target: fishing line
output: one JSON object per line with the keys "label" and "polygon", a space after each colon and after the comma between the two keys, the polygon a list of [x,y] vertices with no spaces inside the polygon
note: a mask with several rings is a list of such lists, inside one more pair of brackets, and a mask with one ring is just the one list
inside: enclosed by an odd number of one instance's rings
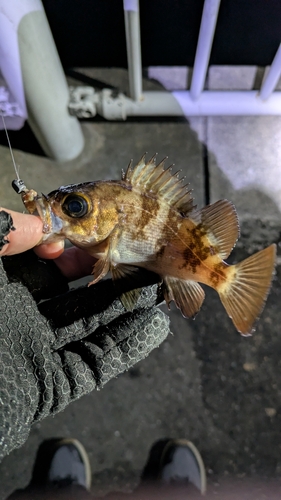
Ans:
{"label": "fishing line", "polygon": [[19,169],[16,164],[15,161],[10,141],[4,118],[3,112],[2,108],[0,108],[0,112],[2,119],[3,125],[7,139],[7,140],[9,147],[10,153],[15,171],[16,173],[17,179],[12,181],[12,186],[14,190],[15,190],[17,194],[20,194],[27,191],[27,189],[24,183],[20,178],[19,173]]}
{"label": "fishing line", "polygon": [[7,140],[9,147],[10,152],[13,164],[16,174],[18,182],[20,180],[18,167],[17,166],[15,162],[14,156],[13,154],[11,145],[8,133],[5,122],[2,108],[0,108],[3,125],[5,132]]}

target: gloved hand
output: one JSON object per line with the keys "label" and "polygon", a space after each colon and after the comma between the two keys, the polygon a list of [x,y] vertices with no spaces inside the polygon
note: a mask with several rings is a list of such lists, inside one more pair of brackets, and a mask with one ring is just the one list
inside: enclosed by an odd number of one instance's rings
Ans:
{"label": "gloved hand", "polygon": [[[0,459],[14,448],[22,445],[27,438],[32,423],[62,410],[71,402],[94,389],[103,387],[106,382],[129,368],[146,356],[165,339],[169,332],[169,319],[155,305],[157,301],[156,285],[148,286],[143,289],[136,308],[133,312],[125,311],[110,280],[100,282],[96,286],[84,287],[69,291],[66,279],[53,261],[41,260],[32,250],[22,254],[4,257],[0,262]],[[8,220],[6,212],[0,211],[0,246],[18,230],[9,234],[13,220]]]}

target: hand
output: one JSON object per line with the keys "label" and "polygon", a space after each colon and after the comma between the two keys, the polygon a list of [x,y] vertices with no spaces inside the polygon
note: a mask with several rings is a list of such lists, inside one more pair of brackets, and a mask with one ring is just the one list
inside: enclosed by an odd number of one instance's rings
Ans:
{"label": "hand", "polygon": [[[2,406],[0,412],[0,458],[26,441],[32,423],[63,409],[72,401],[96,388],[103,387],[106,382],[129,368],[146,356],[165,339],[169,332],[168,319],[155,305],[157,301],[156,286],[145,286],[135,309],[132,313],[125,311],[110,280],[103,281],[94,286],[68,291],[67,280],[90,272],[94,259],[88,258],[77,249],[63,250],[61,245],[42,245],[35,248],[37,255],[31,250],[18,254],[40,243],[42,236],[41,220],[33,216],[2,210],[0,214],[0,241],[7,240],[0,253],[0,309],[1,324],[0,333],[0,400]],[[16,229],[9,232],[7,211],[12,217],[12,224]]]}
{"label": "hand", "polygon": [[[90,274],[93,266],[96,260],[84,251],[74,247],[64,251],[64,241],[48,244],[40,244],[43,235],[42,231],[43,225],[41,219],[32,215],[20,213],[6,209],[0,209],[0,210],[12,217],[13,224],[17,231],[12,230],[9,234],[9,237],[2,236],[2,245],[0,245],[0,256],[9,256],[21,253],[33,248],[36,254],[43,259],[55,259],[56,264],[66,278],[70,281]],[[2,215],[2,234],[5,233],[5,229],[9,223],[9,217]],[[1,226],[0,228],[0,239],[1,237]]]}

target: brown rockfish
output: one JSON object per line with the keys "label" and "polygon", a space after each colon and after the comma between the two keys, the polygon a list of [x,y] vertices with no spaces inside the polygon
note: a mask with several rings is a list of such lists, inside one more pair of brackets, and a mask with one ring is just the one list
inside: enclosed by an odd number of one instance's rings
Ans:
{"label": "brown rockfish", "polygon": [[[194,317],[202,305],[205,295],[199,282],[214,288],[218,293],[227,313],[240,333],[244,335],[249,335],[263,308],[271,283],[275,261],[276,248],[274,244],[235,265],[229,265],[224,261],[229,255],[239,235],[239,226],[235,206],[227,200],[220,200],[199,210],[194,206],[191,192],[177,173],[172,175],[171,167],[164,169],[164,160],[157,165],[154,157],[146,163],[144,155],[133,169],[131,161],[121,180],[88,182],[61,187],[48,195],[40,197],[34,190],[22,190],[23,202],[30,213],[39,213],[44,225],[44,243],[66,238],[98,259],[93,269],[94,280],[89,284],[97,282],[111,270],[113,280],[134,276],[137,268],[144,268],[159,275],[164,298],[168,306],[172,300],[186,318]],[[132,291],[122,295],[124,306],[131,310],[137,297]]]}

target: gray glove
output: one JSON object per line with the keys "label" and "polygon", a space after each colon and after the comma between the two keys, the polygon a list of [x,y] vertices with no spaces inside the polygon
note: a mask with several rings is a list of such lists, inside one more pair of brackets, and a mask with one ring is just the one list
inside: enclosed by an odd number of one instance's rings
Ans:
{"label": "gray glove", "polygon": [[[94,286],[68,291],[67,282],[53,262],[37,258],[33,252],[29,251],[19,255],[0,258],[0,459],[14,448],[21,446],[27,438],[32,423],[64,409],[69,403],[96,388],[101,388],[107,381],[128,369],[147,355],[165,339],[169,332],[169,319],[155,305],[157,301],[156,285],[148,286],[143,289],[135,310],[131,313],[126,311],[118,298],[111,280],[103,281]],[[9,231],[4,228],[6,232],[1,234],[2,244]]]}

